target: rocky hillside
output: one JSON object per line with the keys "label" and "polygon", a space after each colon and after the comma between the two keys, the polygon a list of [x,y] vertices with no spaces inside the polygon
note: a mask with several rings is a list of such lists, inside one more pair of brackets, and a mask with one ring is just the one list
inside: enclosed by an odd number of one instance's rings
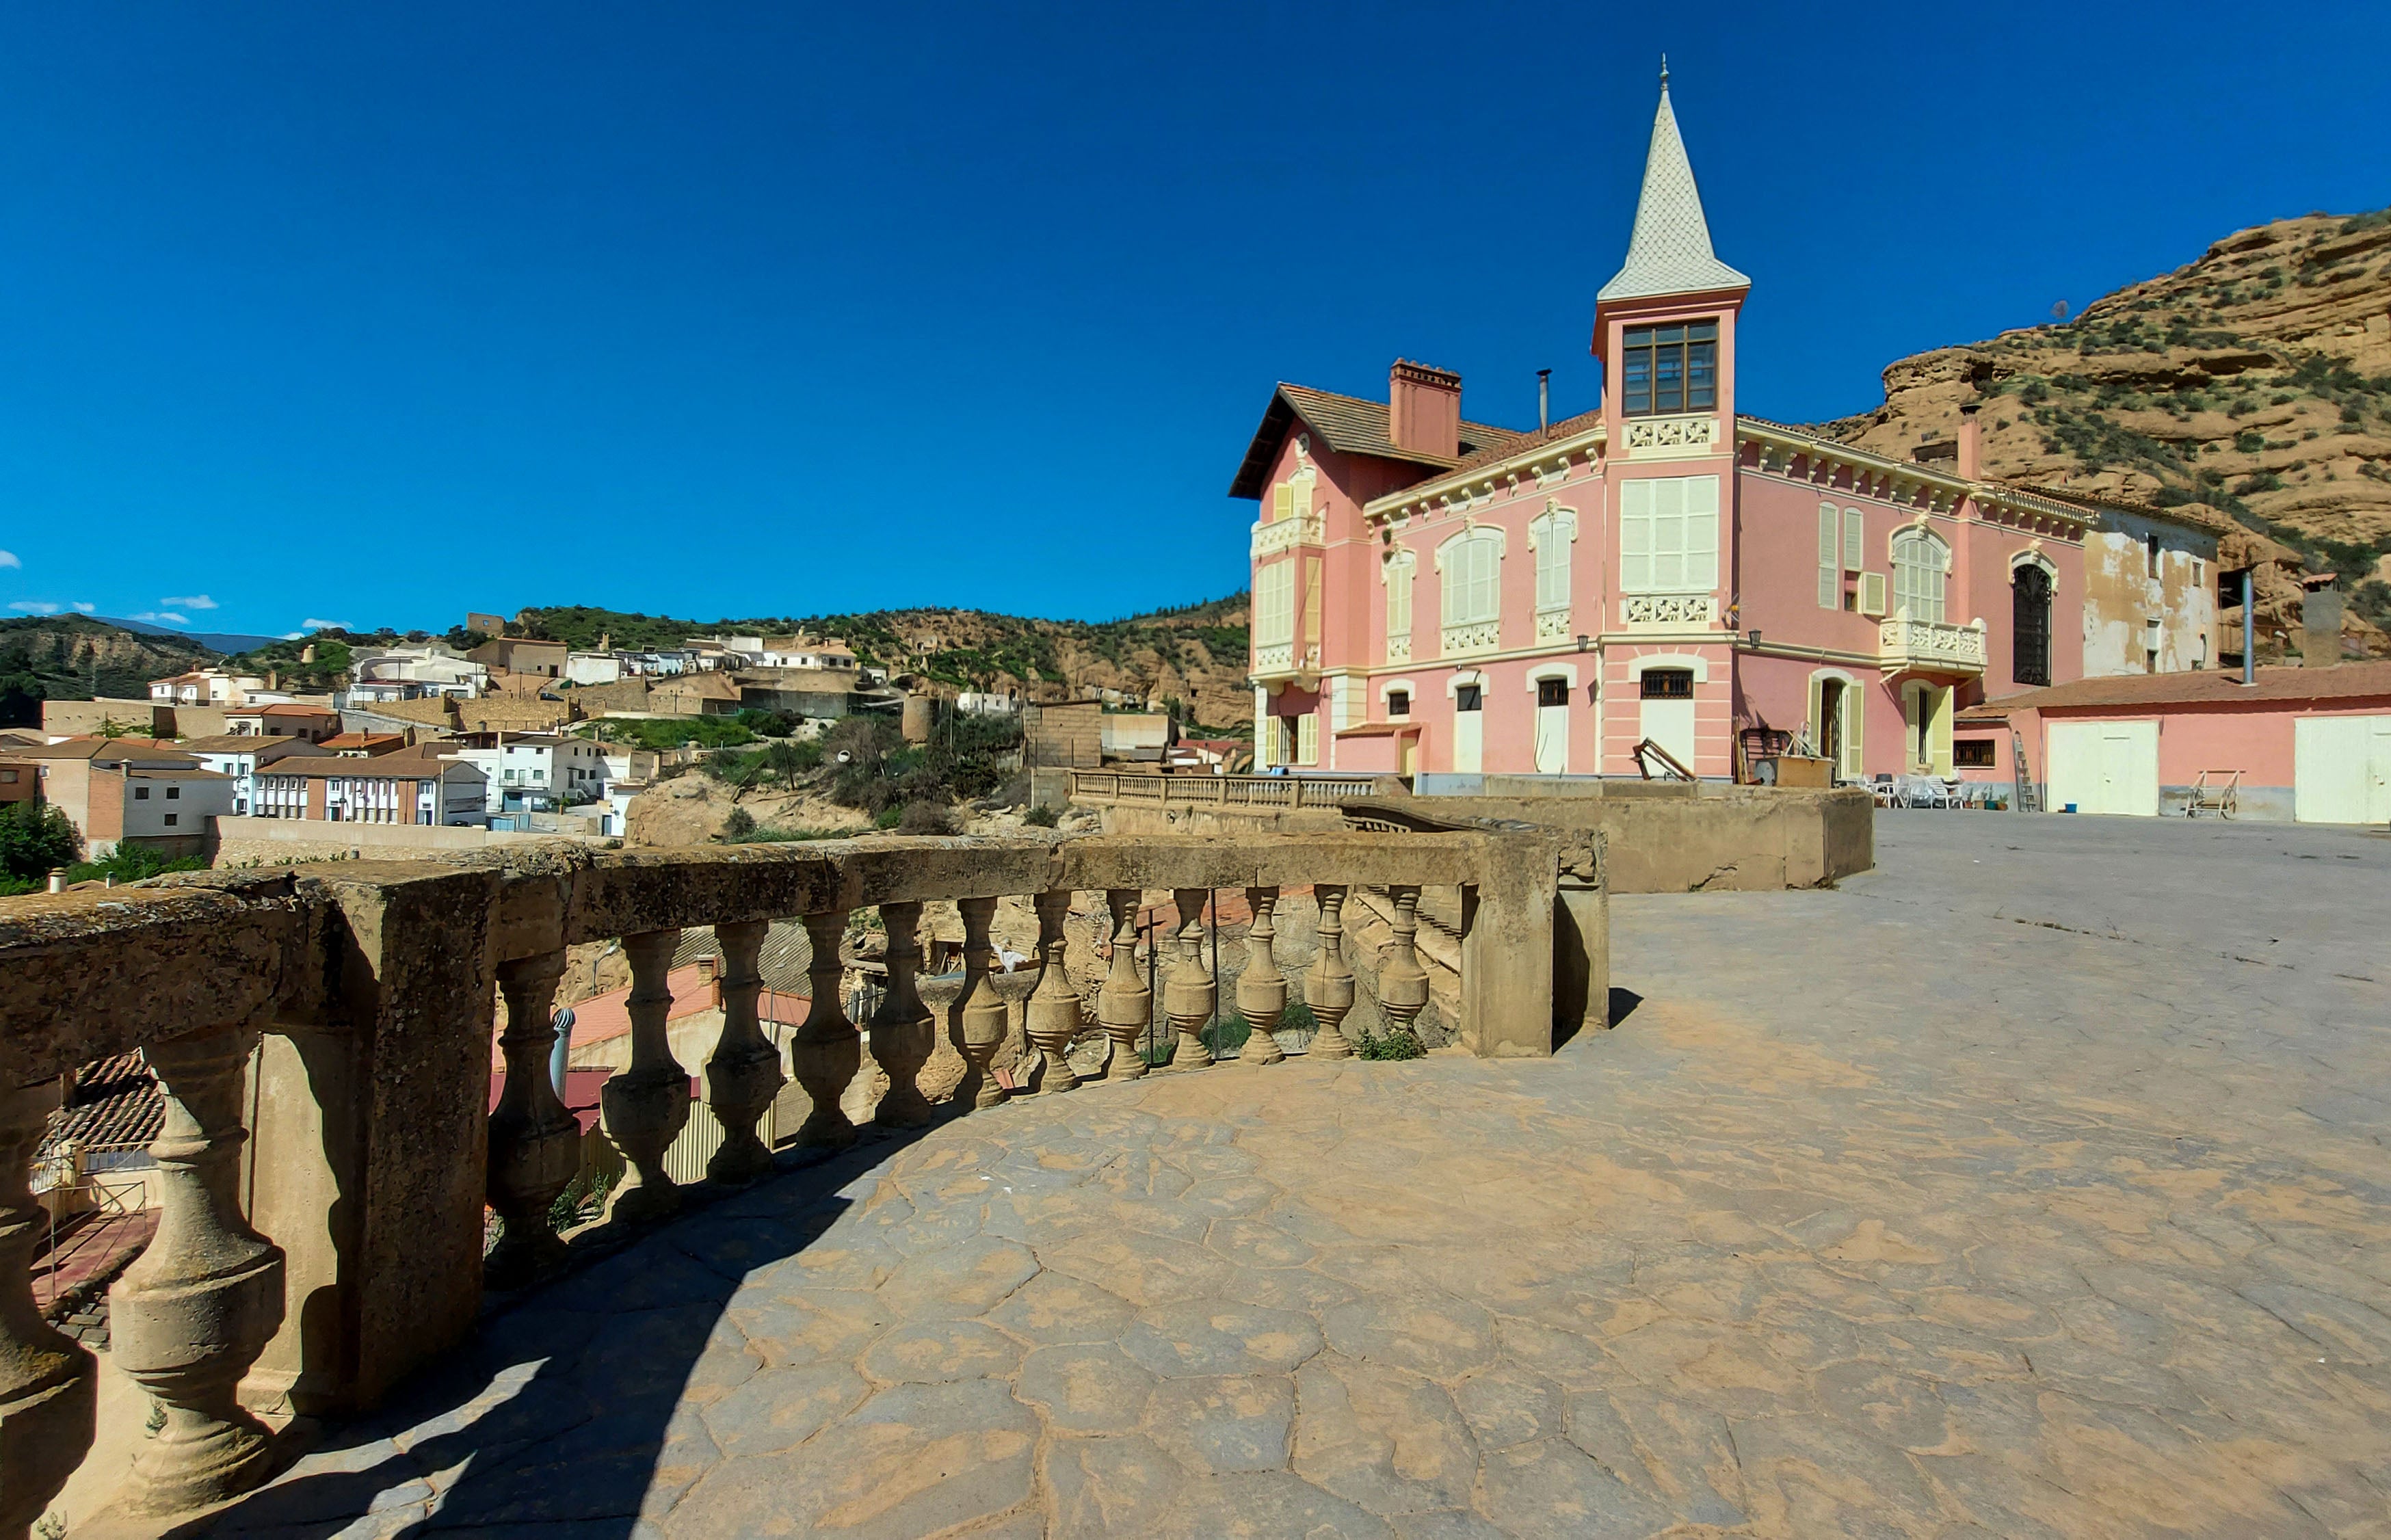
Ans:
{"label": "rocky hillside", "polygon": [[1100,623],[1032,619],[970,610],[928,609],[700,622],[573,606],[521,611],[510,630],[594,647],[602,635],[617,646],[665,646],[687,637],[727,631],[788,633],[800,628],[848,641],[866,665],[924,679],[943,690],[1016,690],[1032,699],[1067,699],[1089,690],[1114,689],[1159,703],[1176,699],[1196,724],[1230,731],[1250,721],[1251,699],[1246,681],[1249,641],[1246,595]]}
{"label": "rocky hillside", "polygon": [[2311,215],[2246,229],[2215,244],[2193,264],[2100,298],[2071,319],[1902,358],[1884,369],[1884,405],[1821,429],[1868,449],[1906,458],[1919,445],[1956,434],[1961,405],[1979,401],[1987,474],[2107,493],[2165,507],[2195,501],[2217,508],[2338,573],[2352,612],[2380,626],[2391,622],[2391,209],[2355,217]]}
{"label": "rocky hillside", "polygon": [[79,615],[0,619],[0,726],[38,724],[42,699],[147,698],[149,681],[179,674],[214,659],[216,654],[185,638],[170,635],[144,635]]}

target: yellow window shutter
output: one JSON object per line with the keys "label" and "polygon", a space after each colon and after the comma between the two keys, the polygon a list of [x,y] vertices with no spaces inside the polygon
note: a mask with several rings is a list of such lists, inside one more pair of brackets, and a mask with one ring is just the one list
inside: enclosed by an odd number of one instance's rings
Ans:
{"label": "yellow window shutter", "polygon": [[1316,766],[1319,761],[1319,717],[1315,711],[1297,718],[1299,730],[1298,762],[1304,766]]}
{"label": "yellow window shutter", "polygon": [[1823,682],[1821,676],[1814,675],[1809,679],[1806,718],[1808,726],[1808,739],[1814,753],[1824,744],[1826,725],[1822,710]]}
{"label": "yellow window shutter", "polygon": [[1948,778],[1954,773],[1954,731],[1956,712],[1956,690],[1945,688],[1932,692],[1932,772],[1938,777]]}
{"label": "yellow window shutter", "polygon": [[1859,596],[1859,610],[1863,615],[1874,617],[1882,617],[1887,611],[1886,578],[1883,573],[1868,572],[1861,575]]}
{"label": "yellow window shutter", "polygon": [[1322,635],[1321,617],[1322,560],[1316,557],[1308,557],[1304,559],[1303,632],[1306,645],[1318,645]]}
{"label": "yellow window shutter", "polygon": [[1273,522],[1285,520],[1291,516],[1294,488],[1291,484],[1283,484],[1274,488],[1273,504],[1271,517]]}
{"label": "yellow window shutter", "polygon": [[1842,567],[1847,572],[1858,572],[1864,565],[1864,521],[1860,509],[1848,508],[1843,511],[1843,542]]}
{"label": "yellow window shutter", "polygon": [[1857,779],[1865,776],[1865,707],[1868,687],[1855,683],[1847,685],[1843,694],[1845,717],[1842,748],[1843,760],[1842,772],[1846,777]]}

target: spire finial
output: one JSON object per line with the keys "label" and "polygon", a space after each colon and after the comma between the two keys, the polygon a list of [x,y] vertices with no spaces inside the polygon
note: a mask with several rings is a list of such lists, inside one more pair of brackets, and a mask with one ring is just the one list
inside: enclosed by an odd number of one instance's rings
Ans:
{"label": "spire finial", "polygon": [[1660,83],[1661,89],[1665,92],[1669,80],[1669,71],[1664,51],[1661,57]]}

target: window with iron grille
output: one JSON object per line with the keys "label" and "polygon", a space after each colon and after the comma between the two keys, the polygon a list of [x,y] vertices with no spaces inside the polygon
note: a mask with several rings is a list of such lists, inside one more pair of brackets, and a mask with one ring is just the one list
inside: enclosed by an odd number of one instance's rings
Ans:
{"label": "window with iron grille", "polygon": [[1691,699],[1693,694],[1693,677],[1691,669],[1648,669],[1640,676],[1640,697],[1644,699]]}
{"label": "window with iron grille", "polygon": [[2040,686],[2050,684],[2051,586],[2049,574],[2039,565],[2029,563],[2019,567],[2013,576],[2012,673],[2013,682]]}

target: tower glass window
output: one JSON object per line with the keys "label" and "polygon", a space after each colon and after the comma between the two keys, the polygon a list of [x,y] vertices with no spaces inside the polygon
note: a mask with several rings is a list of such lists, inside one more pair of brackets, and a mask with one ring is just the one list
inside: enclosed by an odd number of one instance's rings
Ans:
{"label": "tower glass window", "polygon": [[1623,337],[1622,382],[1623,413],[1631,417],[1712,409],[1716,404],[1718,324],[1713,320],[1667,326],[1627,329]]}

